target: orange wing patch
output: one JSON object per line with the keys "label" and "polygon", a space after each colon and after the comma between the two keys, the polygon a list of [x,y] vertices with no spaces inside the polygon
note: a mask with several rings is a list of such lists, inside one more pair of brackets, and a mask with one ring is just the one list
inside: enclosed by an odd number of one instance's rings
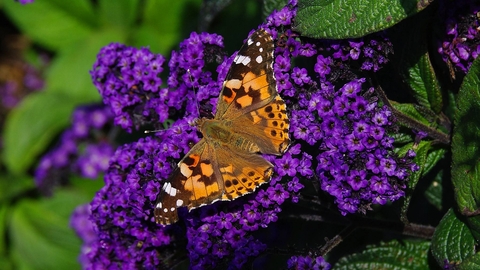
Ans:
{"label": "orange wing patch", "polygon": [[224,167],[220,167],[225,186],[225,191],[222,197],[222,200],[231,200],[252,192],[258,187],[269,180],[272,174],[273,165],[257,154],[252,154],[244,156],[235,157],[231,165],[227,165]]}

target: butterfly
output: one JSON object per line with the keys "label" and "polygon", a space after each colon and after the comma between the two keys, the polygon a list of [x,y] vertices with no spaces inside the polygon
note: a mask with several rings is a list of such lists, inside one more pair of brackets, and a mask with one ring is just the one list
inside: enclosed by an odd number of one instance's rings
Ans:
{"label": "butterfly", "polygon": [[277,92],[277,85],[273,70],[274,54],[274,43],[272,37],[262,28],[252,34],[241,48],[233,61],[218,99],[216,114],[213,119],[202,118],[197,120],[196,125],[203,135],[202,139],[196,144],[191,149],[179,163],[172,175],[163,185],[157,198],[154,214],[157,223],[165,225],[171,224],[179,220],[177,208],[186,206],[189,210],[223,200],[232,200],[252,192],[260,185],[269,181],[273,172],[273,165],[259,154],[283,155],[290,143],[289,134],[289,120],[284,102]]}

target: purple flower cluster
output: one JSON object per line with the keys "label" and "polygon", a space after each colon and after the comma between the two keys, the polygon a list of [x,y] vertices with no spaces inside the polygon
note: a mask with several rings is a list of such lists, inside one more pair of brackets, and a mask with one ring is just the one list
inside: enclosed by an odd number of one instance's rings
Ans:
{"label": "purple flower cluster", "polygon": [[[385,107],[378,107],[375,102],[369,102],[365,97],[359,96],[363,80],[355,80],[343,87],[333,95],[320,95],[320,103],[330,103],[332,113],[322,116],[323,120],[322,127],[323,139],[320,147],[322,151],[316,158],[318,162],[316,171],[321,183],[322,189],[333,196],[342,214],[353,213],[358,211],[363,212],[369,209],[370,204],[384,204],[388,201],[394,201],[403,196],[410,170],[414,169],[408,159],[400,159],[393,151],[393,138],[389,137],[386,132],[392,123],[391,112]],[[340,110],[341,115],[337,114]]]}
{"label": "purple flower cluster", "polygon": [[105,185],[96,195],[90,205],[92,213],[91,218],[96,229],[97,237],[95,241],[89,242],[85,241],[80,258],[85,269],[96,269],[100,268],[117,269],[135,269],[139,268],[154,269],[165,263],[161,258],[168,259],[168,253],[158,254],[157,249],[170,244],[171,238],[164,228],[155,225],[153,218],[153,204],[159,191],[160,183],[154,180],[159,177],[164,177],[171,173],[171,165],[168,159],[178,158],[183,151],[177,142],[184,141],[181,134],[175,134],[174,130],[180,129],[183,133],[188,129],[192,130],[185,121],[179,121],[167,132],[170,138],[166,137],[160,141],[150,137],[142,139],[135,143],[124,145],[118,148],[111,160],[111,163],[105,175]]}
{"label": "purple flower cluster", "polygon": [[100,105],[92,105],[90,106],[78,107],[73,114],[72,126],[62,133],[59,144],[52,150],[42,157],[35,171],[35,180],[38,187],[43,191],[48,194],[54,185],[65,181],[71,172],[86,178],[95,179],[108,168],[110,158],[113,154],[114,148],[110,143],[107,137],[106,131],[112,122],[113,118],[110,108]]}
{"label": "purple flower cluster", "polygon": [[329,263],[325,261],[323,257],[321,256],[314,257],[310,254],[311,255],[303,256],[293,256],[289,259],[287,263],[288,269],[293,270],[308,270],[312,269],[319,270],[329,270],[331,267]]}
{"label": "purple flower cluster", "polygon": [[[265,157],[278,164],[289,164],[289,166],[275,166],[274,171],[276,176],[272,179],[266,188],[260,189],[258,193],[248,195],[233,202],[225,203],[219,203],[199,209],[199,219],[190,219],[187,234],[188,242],[187,246],[190,256],[192,269],[209,269],[225,264],[234,269],[241,269],[249,257],[258,255],[267,247],[253,236],[252,232],[268,227],[269,223],[277,221],[282,206],[287,200],[298,201],[298,192],[304,187],[299,181],[299,177],[310,175],[298,165],[302,162],[307,164],[311,158],[308,154],[300,153],[300,145],[298,144],[289,149],[280,160],[270,156]],[[285,174],[293,178],[286,183],[281,179]]]}
{"label": "purple flower cluster", "polygon": [[[155,224],[152,213],[159,188],[170,176],[176,163],[199,139],[194,120],[203,111],[214,111],[218,95],[233,58],[221,57],[223,45],[221,36],[210,34],[193,34],[181,44],[179,52],[173,52],[168,67],[167,87],[162,88],[159,76],[164,58],[145,49],[138,50],[117,44],[112,44],[102,49],[91,73],[94,81],[106,103],[114,111],[116,124],[128,130],[147,124],[158,124],[169,119],[170,126],[150,137],[119,147],[112,159],[105,177],[105,187],[96,195],[91,204],[91,216],[98,237],[89,243],[82,256],[84,268],[156,268],[169,265],[171,252],[180,252],[182,240],[186,240],[186,248],[192,269],[205,269],[224,266],[234,269],[241,268],[248,259],[265,251],[267,245],[256,238],[254,232],[278,220],[285,201],[297,202],[305,179],[319,178],[322,189],[333,196],[342,213],[364,212],[372,204],[383,204],[388,200],[395,200],[404,195],[405,182],[409,173],[415,166],[410,162],[415,153],[411,152],[404,158],[397,157],[393,151],[393,139],[386,134],[393,130],[394,119],[388,109],[377,104],[373,89],[358,75],[376,71],[383,66],[392,50],[389,40],[379,35],[352,41],[323,41],[303,40],[291,29],[296,12],[296,1],[291,1],[286,7],[273,13],[261,27],[270,33],[276,42],[274,70],[279,92],[287,103],[290,115],[290,136],[296,141],[282,157],[264,156],[275,165],[273,179],[256,192],[242,197],[232,202],[220,202],[188,212],[179,208],[180,222],[171,226],[161,227]],[[306,269],[310,266],[328,270],[329,266],[321,257],[299,256],[289,260],[289,268]],[[310,58],[317,61],[314,67],[292,66],[292,58]],[[215,75],[205,69],[206,63],[219,62]]]}
{"label": "purple flower cluster", "polygon": [[[204,56],[205,52],[213,55],[223,47],[223,42],[220,36],[213,34],[199,35],[193,32],[189,39],[180,44],[180,53],[173,52],[169,63],[170,73],[167,83],[168,87],[162,88],[162,81],[159,75],[163,70],[163,65],[165,58],[161,55],[152,53],[146,48],[138,49],[115,43],[102,48],[91,72],[92,80],[102,96],[104,103],[111,107],[115,117],[115,123],[131,133],[132,127],[136,128],[149,124],[157,124],[162,123],[170,117],[178,117],[175,112],[183,109],[184,103],[189,100],[186,112],[196,112],[195,102],[200,102],[210,97],[212,89],[218,89],[220,85],[211,85],[211,74],[202,70],[205,64]],[[193,87],[198,87],[197,99],[193,99],[193,91],[186,91]]]}
{"label": "purple flower cluster", "polygon": [[147,48],[138,49],[126,47],[125,45],[114,43],[101,49],[98,60],[95,64],[91,73],[93,81],[102,96],[104,103],[111,108],[115,116],[114,123],[130,132],[132,127],[148,123],[155,120],[162,122],[167,118],[168,114],[157,102],[157,98],[152,99],[151,96],[161,96],[160,86],[162,82],[158,75],[163,70],[162,66],[165,60],[163,56],[151,53]]}
{"label": "purple flower cluster", "polygon": [[456,70],[461,72],[466,73],[470,67],[474,59],[476,59],[480,53],[480,45],[478,45],[478,41],[480,38],[480,19],[478,16],[478,12],[480,12],[480,4],[475,1],[441,1],[441,12],[440,12],[442,20],[446,21],[446,25],[445,34],[438,47],[438,51],[445,62],[453,64],[456,68]]}
{"label": "purple flower cluster", "polygon": [[[275,33],[277,28],[286,28],[282,42],[283,46],[277,46],[275,69],[279,90],[286,98],[287,104],[292,104],[290,129],[295,140],[303,145],[300,151],[316,158],[316,173],[322,189],[333,196],[342,214],[364,212],[369,209],[371,204],[384,204],[388,201],[393,201],[403,196],[410,171],[418,169],[411,161],[414,155],[413,150],[404,158],[399,158],[393,151],[393,138],[388,136],[388,131],[394,131],[394,119],[390,110],[385,106],[379,106],[372,87],[365,86],[365,79],[357,76],[378,71],[388,60],[387,56],[393,52],[392,45],[384,36],[372,36],[354,40],[303,42],[290,29],[295,9],[287,7],[267,18],[266,28],[276,27],[270,32]],[[290,59],[302,56],[316,59],[313,78],[308,73],[308,69],[300,66],[291,67]],[[288,152],[282,159],[286,158],[291,164],[276,161],[277,169],[281,175],[286,175],[282,167],[291,168],[299,165],[306,170],[311,170],[312,165],[311,158],[298,163],[288,160]]]}

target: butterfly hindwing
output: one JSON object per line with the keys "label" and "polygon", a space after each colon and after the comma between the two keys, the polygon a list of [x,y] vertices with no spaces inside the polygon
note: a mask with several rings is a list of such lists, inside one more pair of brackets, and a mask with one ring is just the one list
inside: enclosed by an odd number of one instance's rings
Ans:
{"label": "butterfly hindwing", "polygon": [[249,193],[253,192],[256,188],[270,179],[272,173],[273,165],[261,156],[255,153],[249,153],[237,151],[229,147],[220,147],[215,150],[216,156],[222,158],[217,158],[217,162],[224,186],[224,193],[221,200],[232,200]]}
{"label": "butterfly hindwing", "polygon": [[279,95],[277,95],[274,100],[267,105],[247,113],[233,120],[232,131],[237,134],[241,134],[245,138],[251,141],[255,141],[259,148],[261,153],[279,155],[286,151],[290,143],[289,134],[289,121],[285,103]]}
{"label": "butterfly hindwing", "polygon": [[169,179],[163,185],[159,194],[154,212],[157,223],[164,224],[170,224],[178,220],[177,207],[186,207],[191,210],[196,207],[214,202],[222,197],[224,187],[221,177],[214,159],[215,155],[213,147],[211,146],[203,139],[195,145],[179,163],[177,168]]}

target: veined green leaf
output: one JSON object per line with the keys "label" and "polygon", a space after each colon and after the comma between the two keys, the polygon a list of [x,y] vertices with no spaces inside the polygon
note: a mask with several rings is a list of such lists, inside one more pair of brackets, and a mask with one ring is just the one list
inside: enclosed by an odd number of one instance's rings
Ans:
{"label": "veined green leaf", "polygon": [[404,19],[422,10],[428,5],[427,1],[406,0],[402,1],[398,0],[379,0],[375,1],[363,0],[299,0],[296,21],[296,28],[302,35],[314,38],[339,39],[357,37],[363,36],[370,33],[381,31],[394,25]]}

